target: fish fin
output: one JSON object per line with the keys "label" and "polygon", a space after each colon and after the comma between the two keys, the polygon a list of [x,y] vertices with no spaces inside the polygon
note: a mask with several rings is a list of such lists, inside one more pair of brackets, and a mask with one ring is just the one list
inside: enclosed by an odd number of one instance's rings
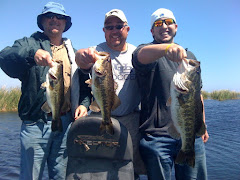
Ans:
{"label": "fish fin", "polygon": [[201,103],[203,102],[199,103],[199,107],[197,112],[195,113],[197,114],[195,122],[195,129],[196,135],[200,137],[201,136],[205,134],[206,130],[206,126],[203,120],[203,103]]}
{"label": "fish fin", "polygon": [[46,113],[50,113],[51,111],[51,109],[47,102],[47,101],[42,105],[41,109]]}
{"label": "fish fin", "polygon": [[179,133],[173,123],[172,123],[168,129],[168,132],[171,137],[175,139],[180,139],[181,137],[180,133]]}
{"label": "fish fin", "polygon": [[93,79],[89,79],[84,82],[89,85],[91,88],[92,80]]}
{"label": "fish fin", "polygon": [[115,110],[119,105],[120,107],[121,101],[117,95],[115,93],[114,98],[114,103],[112,107],[112,110]]}
{"label": "fish fin", "polygon": [[206,126],[204,122],[203,121],[202,119],[201,125],[197,128],[196,129],[196,136],[200,136],[199,137],[205,134],[206,130]]}
{"label": "fish fin", "polygon": [[92,110],[94,112],[100,112],[101,110],[96,101],[93,101],[89,107],[91,111]]}
{"label": "fish fin", "polygon": [[54,132],[57,131],[62,132],[63,130],[62,123],[61,119],[57,120],[52,120],[51,130]]}
{"label": "fish fin", "polygon": [[43,89],[45,89],[47,86],[47,82],[43,82],[45,83],[42,83],[40,88]]}
{"label": "fish fin", "polygon": [[114,91],[115,93],[118,87],[118,83],[114,81]]}
{"label": "fish fin", "polygon": [[104,123],[103,120],[100,126],[100,130],[101,134],[104,134],[105,132],[111,135],[115,134],[114,133],[113,125],[110,121],[110,123]]}
{"label": "fish fin", "polygon": [[171,104],[171,99],[172,101],[171,97],[169,97],[166,103],[166,106],[170,106]]}
{"label": "fish fin", "polygon": [[175,163],[178,164],[184,164],[186,161],[186,164],[194,168],[195,164],[195,154],[194,150],[188,151],[189,152],[185,152],[181,150],[180,150],[176,158]]}

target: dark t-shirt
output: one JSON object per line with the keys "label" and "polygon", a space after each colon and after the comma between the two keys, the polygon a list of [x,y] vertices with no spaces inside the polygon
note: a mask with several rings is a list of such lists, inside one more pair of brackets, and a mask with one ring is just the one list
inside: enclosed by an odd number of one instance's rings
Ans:
{"label": "dark t-shirt", "polygon": [[[161,58],[150,64],[141,64],[138,60],[137,55],[140,49],[148,45],[155,44],[159,44],[156,42],[151,42],[153,43],[143,44],[137,47],[133,54],[132,63],[136,70],[137,80],[139,84],[141,91],[141,101],[140,124],[140,133],[148,133],[152,135],[168,135],[167,129],[170,125],[171,121],[171,117],[170,108],[166,106],[166,102],[170,96],[170,86],[173,76],[177,69],[179,62],[175,62],[168,60],[165,56]],[[197,58],[189,51],[187,51],[188,58],[193,59]]]}

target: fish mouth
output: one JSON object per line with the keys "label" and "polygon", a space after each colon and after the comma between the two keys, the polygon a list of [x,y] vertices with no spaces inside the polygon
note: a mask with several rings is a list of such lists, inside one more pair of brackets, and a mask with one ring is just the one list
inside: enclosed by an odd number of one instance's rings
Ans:
{"label": "fish mouth", "polygon": [[49,77],[53,80],[57,80],[57,78],[54,74],[50,73],[49,72]]}
{"label": "fish mouth", "polygon": [[103,73],[99,71],[97,71],[95,70],[96,75],[100,77],[104,76],[104,73]]}
{"label": "fish mouth", "polygon": [[175,85],[175,89],[179,92],[183,94],[187,94],[188,92],[188,90],[187,89],[183,89]]}

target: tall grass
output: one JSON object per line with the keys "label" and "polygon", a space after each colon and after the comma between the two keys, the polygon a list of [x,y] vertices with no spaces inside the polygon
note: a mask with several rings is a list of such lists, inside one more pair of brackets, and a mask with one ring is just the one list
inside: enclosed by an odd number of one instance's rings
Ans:
{"label": "tall grass", "polygon": [[8,111],[6,112],[13,111],[17,111],[18,103],[20,98],[21,92],[20,88],[12,88],[8,89],[4,88],[0,88],[0,112],[3,112]]}
{"label": "tall grass", "polygon": [[[18,106],[18,102],[20,98],[21,94],[21,92],[20,88],[11,88],[7,89],[3,87],[1,88],[0,89],[0,112],[4,112],[17,111]],[[240,92],[238,92],[227,90],[221,90],[217,91],[214,91],[210,93],[206,91],[202,91],[203,98],[206,99],[212,99],[221,101],[231,99],[240,99]]]}
{"label": "tall grass", "polygon": [[222,100],[236,99],[240,99],[240,92],[231,91],[227,90],[221,90],[219,91],[214,91],[211,93],[210,94],[210,98],[215,100],[224,101]]}
{"label": "tall grass", "polygon": [[209,99],[210,95],[211,94],[206,91],[202,91],[201,93],[203,97],[203,99]]}

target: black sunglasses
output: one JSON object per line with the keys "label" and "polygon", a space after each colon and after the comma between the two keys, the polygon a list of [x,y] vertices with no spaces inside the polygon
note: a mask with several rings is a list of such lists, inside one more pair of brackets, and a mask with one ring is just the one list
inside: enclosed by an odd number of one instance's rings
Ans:
{"label": "black sunglasses", "polygon": [[115,26],[105,26],[104,28],[107,30],[113,30],[115,28],[118,30],[123,29],[121,28],[125,27],[129,25],[117,25]]}
{"label": "black sunglasses", "polygon": [[49,19],[53,19],[55,17],[60,20],[65,19],[66,19],[66,16],[58,14],[52,13],[46,13],[44,16]]}

